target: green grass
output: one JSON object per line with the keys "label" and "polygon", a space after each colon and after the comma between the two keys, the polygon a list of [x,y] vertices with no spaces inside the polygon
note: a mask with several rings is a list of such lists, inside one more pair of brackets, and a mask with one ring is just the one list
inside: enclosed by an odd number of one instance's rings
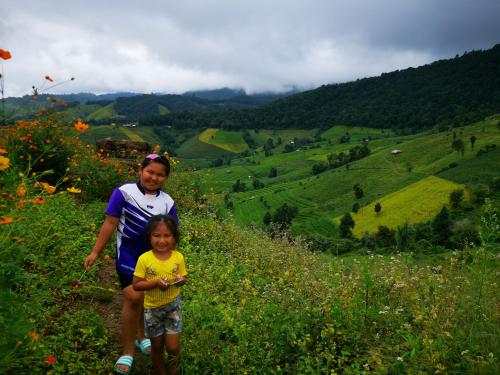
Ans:
{"label": "green grass", "polygon": [[[430,220],[437,215],[444,205],[448,205],[450,193],[454,190],[460,189],[464,189],[464,186],[435,176],[429,176],[398,191],[385,196],[369,205],[360,208],[359,212],[351,214],[356,224],[353,230],[353,234],[358,237],[362,236],[364,232],[374,233],[378,230],[378,226],[383,225],[394,229],[403,223],[413,224],[423,222]],[[376,203],[380,203],[382,208],[381,212],[377,215],[373,209]],[[340,222],[340,216],[335,221]]]}
{"label": "green grass", "polygon": [[[462,160],[458,160],[458,166],[447,170],[438,174],[439,176],[459,183],[468,184],[472,184],[481,183],[489,185],[495,177],[500,177],[500,144],[497,144],[497,147],[493,151],[486,153],[474,158]],[[476,145],[475,151],[479,150]],[[474,170],[474,174],[470,172]]]}
{"label": "green grass", "polygon": [[120,128],[121,131],[126,137],[127,138],[134,141],[144,142],[144,139],[138,134],[134,131],[128,128]]}
{"label": "green grass", "polygon": [[117,115],[117,114],[114,109],[114,103],[109,103],[109,104],[103,107],[88,115],[88,119],[99,120],[111,118],[116,117],[125,117],[121,115]]}
{"label": "green grass", "polygon": [[227,151],[234,153],[240,153],[248,149],[248,146],[244,140],[241,132],[225,131],[217,129],[212,128],[208,128],[199,135],[199,139],[200,141],[220,148]]}
{"label": "green grass", "polygon": [[215,159],[222,156],[230,154],[228,153],[230,152],[220,148],[201,141],[200,142],[198,134],[192,137],[182,144],[176,151],[179,158],[188,159],[197,159],[201,158],[208,159]]}
{"label": "green grass", "polygon": [[81,135],[81,137],[86,143],[95,144],[97,140],[106,138],[117,139],[128,139],[148,142],[151,146],[158,144],[162,145],[162,141],[157,136],[152,127],[123,128],[111,125],[98,125],[92,126],[86,132]]}
{"label": "green grass", "polygon": [[158,108],[159,112],[160,115],[164,115],[170,113],[170,112],[167,107],[164,106],[160,104],[158,104]]}

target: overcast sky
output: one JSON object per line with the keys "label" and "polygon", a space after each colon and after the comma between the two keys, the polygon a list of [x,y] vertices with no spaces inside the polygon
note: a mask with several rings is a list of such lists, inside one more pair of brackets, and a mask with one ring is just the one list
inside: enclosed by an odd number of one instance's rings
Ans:
{"label": "overcast sky", "polygon": [[188,90],[227,87],[242,88],[249,92],[286,90],[294,86],[309,88],[329,83],[344,82],[412,66],[418,66],[473,50],[490,48],[500,42],[500,0],[200,0],[86,0],[46,1],[0,0],[0,48],[11,52],[12,59],[3,62],[6,96],[18,96],[30,93],[32,86],[42,87],[45,75],[52,76],[57,84],[75,76],[75,80],[48,91],[58,93],[81,92],[107,93],[119,91],[181,93]]}

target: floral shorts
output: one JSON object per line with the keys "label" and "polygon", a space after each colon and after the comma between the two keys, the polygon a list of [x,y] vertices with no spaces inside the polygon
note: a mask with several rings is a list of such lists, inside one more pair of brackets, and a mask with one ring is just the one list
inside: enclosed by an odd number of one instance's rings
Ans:
{"label": "floral shorts", "polygon": [[177,297],[174,301],[166,305],[151,309],[144,309],[145,334],[147,338],[157,337],[166,334],[176,334],[182,331],[181,297]]}

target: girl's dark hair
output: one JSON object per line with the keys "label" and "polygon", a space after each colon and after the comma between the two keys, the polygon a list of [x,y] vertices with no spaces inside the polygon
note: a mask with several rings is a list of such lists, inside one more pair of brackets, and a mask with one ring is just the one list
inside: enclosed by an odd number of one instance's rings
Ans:
{"label": "girl's dark hair", "polygon": [[142,161],[141,166],[143,170],[147,165],[148,165],[154,162],[159,163],[165,166],[166,170],[166,174],[167,178],[170,172],[170,163],[168,159],[165,156],[157,154],[150,154]]}
{"label": "girl's dark hair", "polygon": [[148,242],[151,237],[153,230],[162,224],[165,224],[172,234],[177,244],[180,239],[180,235],[175,218],[170,215],[159,214],[161,215],[155,215],[150,218],[147,225],[146,230]]}

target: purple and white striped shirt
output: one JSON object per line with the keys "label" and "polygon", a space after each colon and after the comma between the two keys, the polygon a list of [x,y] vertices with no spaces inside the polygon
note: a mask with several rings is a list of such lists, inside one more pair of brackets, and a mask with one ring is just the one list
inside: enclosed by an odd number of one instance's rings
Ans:
{"label": "purple and white striped shirt", "polygon": [[138,257],[150,249],[149,242],[146,236],[146,228],[148,221],[152,216],[160,214],[168,214],[173,216],[178,226],[178,218],[175,204],[173,199],[166,193],[160,190],[155,194],[146,194],[139,183],[127,183],[114,190],[111,196],[105,212],[106,214],[120,219],[117,229],[117,248],[116,267],[118,272],[133,276]]}

